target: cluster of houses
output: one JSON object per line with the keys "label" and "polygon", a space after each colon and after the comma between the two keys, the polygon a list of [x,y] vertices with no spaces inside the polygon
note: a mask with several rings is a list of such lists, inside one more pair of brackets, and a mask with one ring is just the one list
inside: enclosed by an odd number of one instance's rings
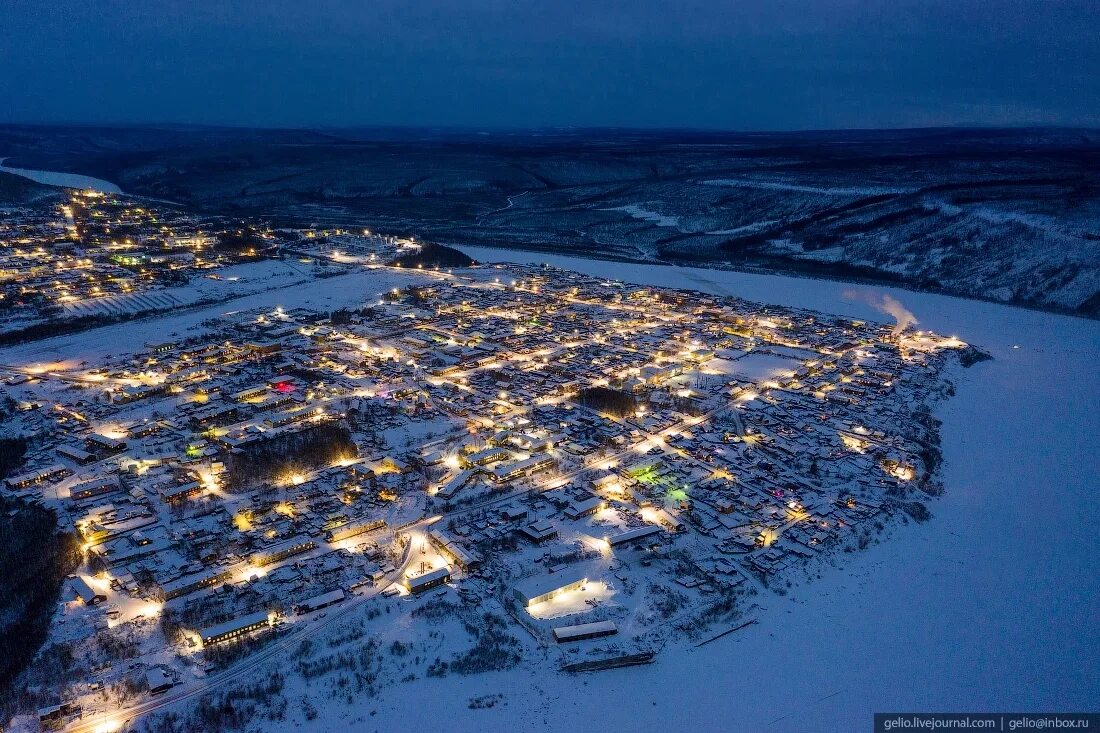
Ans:
{"label": "cluster of houses", "polygon": [[[420,594],[469,575],[491,578],[499,558],[522,551],[542,564],[511,591],[523,609],[585,587],[590,577],[577,569],[583,561],[669,546],[691,533],[695,565],[675,582],[698,592],[777,574],[821,552],[891,507],[889,497],[922,480],[926,430],[913,411],[932,398],[944,354],[932,348],[905,354],[887,327],[797,310],[763,308],[732,298],[626,285],[558,270],[512,266],[476,269],[470,278],[435,279],[334,314],[298,308],[233,312],[206,324],[203,333],[175,341],[149,341],[143,351],[64,370],[64,380],[41,372],[7,378],[23,419],[51,436],[5,484],[5,490],[53,505],[78,532],[89,562],[71,583],[75,603],[96,607],[124,598],[150,600],[179,625],[191,645],[223,645],[342,603],[365,587]],[[617,634],[612,620],[578,620],[553,630],[560,644]],[[446,564],[408,573],[407,536],[423,530],[424,544]],[[343,257],[370,257],[354,235],[326,235],[324,248],[342,241]]]}
{"label": "cluster of houses", "polygon": [[[235,262],[255,260],[262,252],[216,247],[215,231],[232,224],[134,200],[121,195],[89,191],[71,191],[66,198],[54,205],[9,210],[0,226],[0,298],[6,306],[0,321],[8,330],[45,322],[59,315],[72,317],[115,314],[170,307],[173,302],[163,289]],[[253,231],[258,242],[273,238],[273,233],[261,228]]]}

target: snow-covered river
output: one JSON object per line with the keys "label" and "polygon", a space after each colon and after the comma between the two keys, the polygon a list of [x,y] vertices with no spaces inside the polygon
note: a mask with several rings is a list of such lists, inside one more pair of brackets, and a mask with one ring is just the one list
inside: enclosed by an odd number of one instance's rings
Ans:
{"label": "snow-covered river", "polygon": [[0,158],[0,172],[8,173],[21,176],[42,184],[97,191],[105,193],[121,193],[120,187],[111,182],[89,176],[72,173],[13,168],[2,165],[8,158]]}

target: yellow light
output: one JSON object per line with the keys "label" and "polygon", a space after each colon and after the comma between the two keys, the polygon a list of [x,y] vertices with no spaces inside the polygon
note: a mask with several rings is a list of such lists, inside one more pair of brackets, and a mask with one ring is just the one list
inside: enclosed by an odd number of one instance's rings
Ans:
{"label": "yellow light", "polygon": [[215,491],[219,489],[219,484],[217,479],[211,471],[203,471],[199,472],[199,479],[204,488],[210,491]]}
{"label": "yellow light", "polygon": [[867,444],[866,442],[857,438],[845,434],[841,434],[841,439],[846,448],[861,454],[865,451]]}
{"label": "yellow light", "polygon": [[911,481],[915,476],[915,470],[910,466],[898,464],[888,471],[891,476],[903,481]]}
{"label": "yellow light", "polygon": [[159,617],[163,609],[163,604],[152,602],[147,602],[140,607],[140,611],[137,615],[149,617]]}
{"label": "yellow light", "polygon": [[266,569],[250,565],[242,569],[239,579],[240,582],[245,582],[254,577],[262,577],[266,575],[267,571]]}

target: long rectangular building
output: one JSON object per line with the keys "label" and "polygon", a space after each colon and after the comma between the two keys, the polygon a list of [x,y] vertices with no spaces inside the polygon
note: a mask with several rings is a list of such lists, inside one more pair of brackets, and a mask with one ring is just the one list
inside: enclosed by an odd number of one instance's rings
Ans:
{"label": "long rectangular building", "polygon": [[613,621],[599,621],[595,622],[555,628],[553,630],[555,640],[559,643],[564,643],[612,635],[617,633],[617,627]]}
{"label": "long rectangular building", "polygon": [[56,452],[63,457],[76,462],[82,465],[86,465],[95,461],[95,456],[92,454],[75,446],[67,445],[62,445],[57,447]]}
{"label": "long rectangular building", "polygon": [[548,454],[542,454],[517,462],[510,462],[494,467],[491,475],[498,483],[529,475],[554,465],[554,457]]}
{"label": "long rectangular building", "polygon": [[23,489],[44,482],[64,477],[73,473],[67,467],[57,464],[6,479],[6,484],[9,489]]}
{"label": "long rectangular building", "polygon": [[99,478],[84,482],[70,488],[70,500],[74,502],[105,495],[120,490],[121,486],[120,479],[116,476],[104,476]]}
{"label": "long rectangular building", "polygon": [[603,499],[596,497],[592,497],[579,501],[573,501],[566,508],[564,512],[567,517],[574,520],[603,509],[604,503]]}
{"label": "long rectangular building", "polygon": [[629,530],[605,538],[611,548],[613,548],[659,535],[663,530],[661,526],[655,525],[647,525]]}
{"label": "long rectangular building", "polygon": [[232,577],[232,572],[228,570],[217,569],[204,572],[186,575],[169,582],[159,585],[159,591],[162,598],[165,602],[200,589],[213,586],[228,580]]}
{"label": "long rectangular building", "polygon": [[453,539],[439,531],[433,530],[428,533],[428,537],[433,546],[437,548],[442,555],[465,571],[469,571],[480,566],[481,558],[474,552],[466,549]]}
{"label": "long rectangular building", "polygon": [[106,595],[94,590],[89,583],[79,576],[76,576],[72,581],[72,587],[85,605],[94,605],[102,601],[106,600]]}
{"label": "long rectangular building", "polygon": [[316,548],[315,540],[300,536],[290,539],[276,546],[257,553],[252,558],[252,563],[258,567],[264,567],[295,555],[310,551]]}
{"label": "long rectangular building", "polygon": [[494,462],[508,460],[513,455],[510,451],[501,447],[490,447],[464,457],[465,462],[469,465],[486,465]]}
{"label": "long rectangular building", "polygon": [[450,568],[446,566],[416,576],[406,578],[403,582],[406,588],[413,593],[419,593],[443,584],[450,580]]}
{"label": "long rectangular building", "polygon": [[387,525],[383,519],[365,521],[348,523],[335,528],[329,531],[329,539],[334,542],[383,528]]}
{"label": "long rectangular building", "polygon": [[269,615],[267,611],[259,611],[200,631],[200,637],[204,645],[215,644],[234,639],[251,632],[270,625]]}
{"label": "long rectangular building", "polygon": [[436,495],[445,500],[449,500],[471,480],[474,475],[474,471],[467,469],[451,475],[447,480],[440,484],[436,491]]}
{"label": "long rectangular building", "polygon": [[195,498],[201,495],[205,488],[197,482],[190,482],[188,483],[174,486],[161,489],[160,494],[163,501],[171,504],[180,503],[188,499]]}
{"label": "long rectangular building", "polygon": [[346,596],[345,592],[341,589],[338,589],[307,599],[296,605],[295,609],[298,614],[303,614],[322,609],[345,600]]}
{"label": "long rectangular building", "polygon": [[513,588],[514,596],[527,608],[539,603],[548,601],[566,592],[580,588],[587,583],[588,577],[579,573],[569,571],[556,574],[536,576],[522,581]]}

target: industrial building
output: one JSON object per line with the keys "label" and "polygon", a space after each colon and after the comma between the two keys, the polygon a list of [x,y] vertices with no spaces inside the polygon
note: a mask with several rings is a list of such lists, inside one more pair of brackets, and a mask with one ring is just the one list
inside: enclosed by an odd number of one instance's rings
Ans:
{"label": "industrial building", "polygon": [[588,578],[574,573],[563,572],[558,574],[537,576],[522,581],[513,588],[514,597],[527,608],[542,602],[548,601],[566,592],[580,588],[588,582]]}
{"label": "industrial building", "polygon": [[613,621],[600,621],[589,623],[553,628],[555,640],[559,643],[566,643],[617,634],[617,628]]}

